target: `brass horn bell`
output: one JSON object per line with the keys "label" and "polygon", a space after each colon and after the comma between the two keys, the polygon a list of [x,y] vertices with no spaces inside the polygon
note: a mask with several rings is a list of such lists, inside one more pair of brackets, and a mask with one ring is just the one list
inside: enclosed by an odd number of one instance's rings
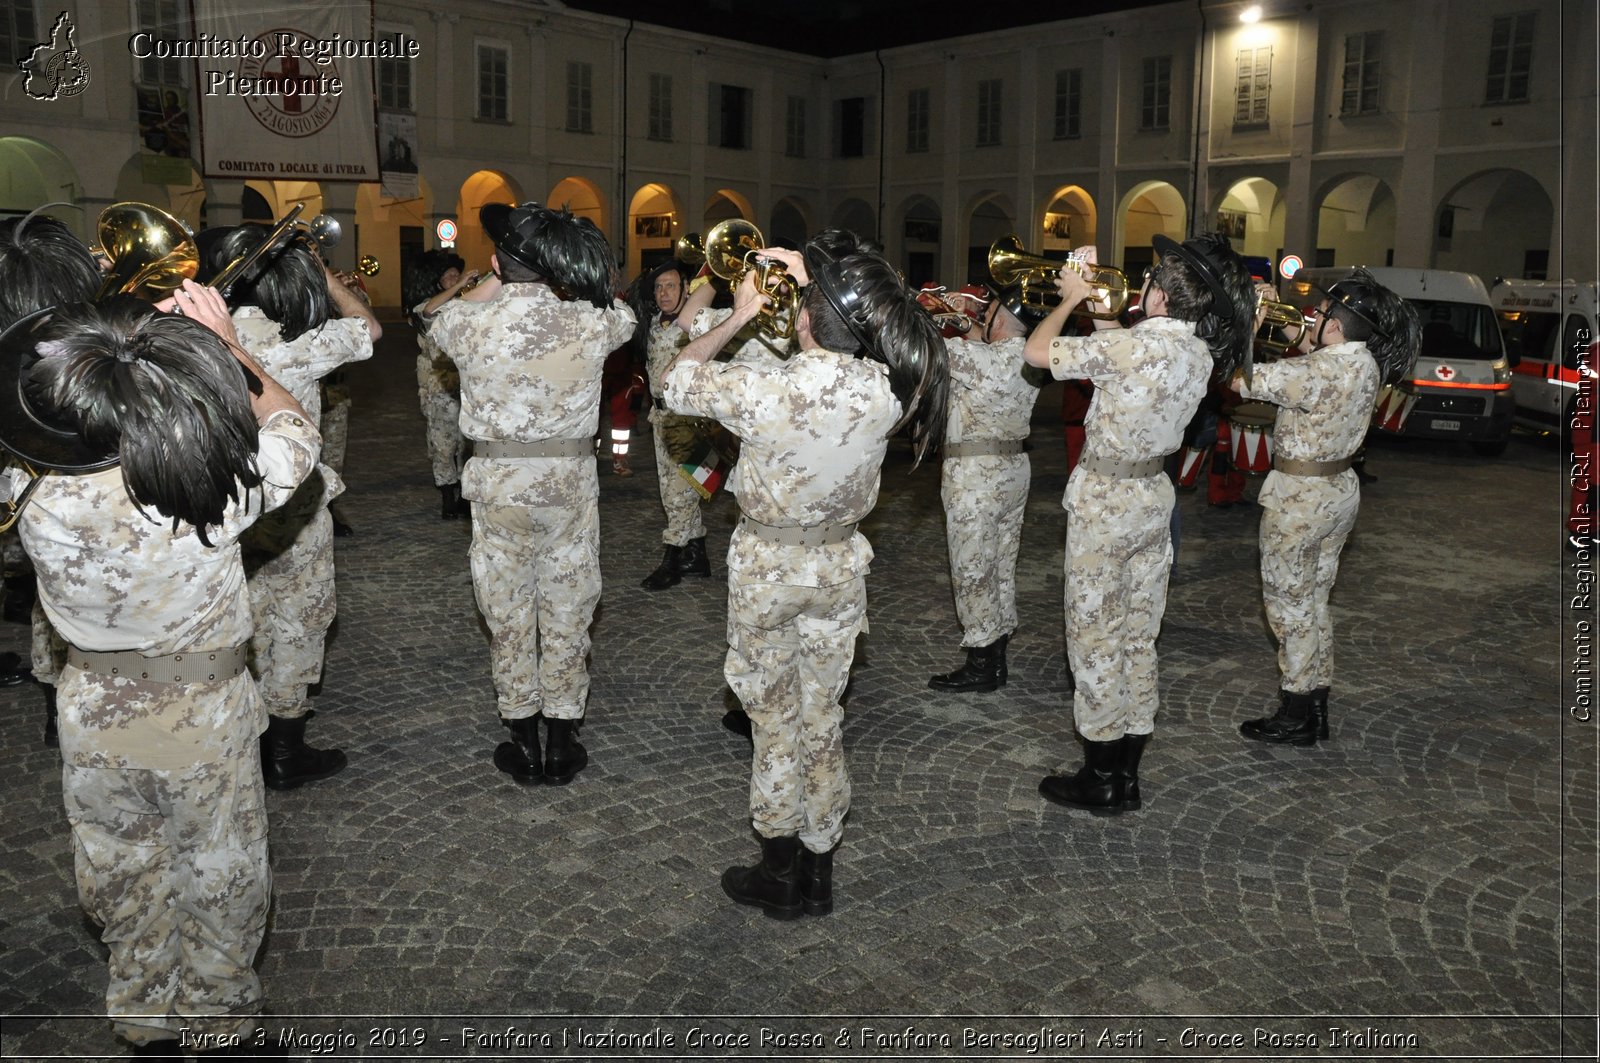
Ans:
{"label": "brass horn bell", "polygon": [[1062,266],[1072,267],[1091,284],[1092,298],[1081,312],[1090,317],[1106,320],[1116,319],[1129,302],[1126,276],[1119,269],[1070,258],[1064,262],[1027,253],[1015,235],[1008,235],[995,241],[989,251],[987,262],[992,279],[1002,287],[1021,284],[1023,305],[1031,310],[1048,313],[1060,303],[1060,297],[1054,283]]}
{"label": "brass horn bell", "polygon": [[732,218],[719,223],[706,234],[703,247],[706,265],[712,274],[736,288],[748,270],[757,270],[756,283],[758,290],[769,299],[755,319],[761,330],[776,338],[786,338],[793,335],[799,309],[799,290],[778,260],[761,257],[758,253],[766,244],[762,233],[754,224],[741,218]]}
{"label": "brass horn bell", "polygon": [[705,247],[701,235],[697,232],[691,232],[679,237],[673,245],[673,257],[691,267],[697,268],[705,263],[706,257]]}
{"label": "brass horn bell", "polygon": [[1299,345],[1311,325],[1301,310],[1289,304],[1273,301],[1257,295],[1257,312],[1263,314],[1261,324],[1257,334],[1257,343],[1280,354]]}

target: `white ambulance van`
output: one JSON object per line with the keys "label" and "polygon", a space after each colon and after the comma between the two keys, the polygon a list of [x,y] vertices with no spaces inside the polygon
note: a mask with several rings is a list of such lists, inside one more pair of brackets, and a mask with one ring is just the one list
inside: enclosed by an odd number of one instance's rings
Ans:
{"label": "white ambulance van", "polygon": [[[1417,310],[1422,326],[1421,348],[1412,370],[1397,388],[1396,403],[1381,402],[1374,419],[1378,429],[1410,438],[1454,439],[1468,442],[1479,455],[1494,456],[1503,452],[1510,438],[1514,412],[1511,372],[1497,320],[1484,283],[1474,274],[1426,269],[1378,267],[1369,269],[1377,281],[1410,303]],[[1348,276],[1349,269],[1304,269],[1282,284],[1282,296],[1297,307],[1318,306],[1323,296],[1312,288],[1313,281],[1325,288]]]}
{"label": "white ambulance van", "polygon": [[1595,282],[1500,280],[1490,291],[1511,364],[1516,421],[1526,427],[1547,431],[1559,431],[1570,419],[1569,408],[1576,394],[1582,370],[1596,370],[1596,326],[1600,287]]}

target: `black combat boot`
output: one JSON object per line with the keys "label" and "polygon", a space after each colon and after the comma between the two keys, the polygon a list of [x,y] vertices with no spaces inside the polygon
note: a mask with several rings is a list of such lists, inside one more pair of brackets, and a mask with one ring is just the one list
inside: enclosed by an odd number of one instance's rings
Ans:
{"label": "black combat boot", "polygon": [[799,852],[798,873],[800,901],[804,912],[811,915],[827,915],[833,910],[832,883],[833,856],[838,846],[824,853],[816,853],[804,847]]}
{"label": "black combat boot", "polygon": [[0,687],[19,685],[31,681],[33,677],[30,666],[24,664],[19,655],[14,652],[0,653]]}
{"label": "black combat boot", "polygon": [[458,482],[439,485],[438,489],[441,495],[441,504],[440,517],[444,520],[453,520],[458,519],[462,516],[460,486]]}
{"label": "black combat boot", "polygon": [[304,742],[307,717],[288,718],[270,714],[268,729],[262,739],[263,774],[265,785],[276,790],[287,790],[337,774],[347,766],[347,757],[338,749],[315,749]]}
{"label": "black combat boot", "polygon": [[936,690],[955,692],[991,692],[1007,683],[1006,651],[1008,636],[1003,636],[986,646],[968,648],[966,663],[960,668],[950,673],[933,676],[929,682],[929,687]]}
{"label": "black combat boot", "polygon": [[1316,723],[1316,735],[1319,740],[1327,740],[1329,736],[1328,713],[1328,699],[1330,691],[1330,687],[1318,687],[1310,693],[1313,699],[1313,710]]}
{"label": "black combat boot", "polygon": [[44,689],[45,719],[43,731],[43,743],[48,747],[58,747],[57,704],[57,690],[53,684],[43,684]]}
{"label": "black combat boot", "polygon": [[3,609],[0,613],[5,621],[23,624],[31,624],[33,607],[36,597],[36,578],[30,574],[8,577],[4,579]]}
{"label": "black combat boot", "polygon": [[541,753],[538,726],[540,717],[536,715],[531,717],[515,719],[501,719],[502,724],[511,732],[511,740],[499,744],[494,753],[494,763],[498,769],[510,775],[517,783],[528,784],[540,782],[544,775],[544,761]]}
{"label": "black combat boot", "polygon": [[706,549],[705,537],[701,536],[688,542],[683,549],[680,571],[682,576],[709,577],[711,573],[708,555]]}
{"label": "black combat boot", "polygon": [[1288,744],[1302,747],[1315,745],[1318,738],[1318,726],[1313,695],[1280,690],[1280,704],[1274,715],[1244,722],[1240,726],[1240,732],[1245,738],[1276,744]]}
{"label": "black combat boot", "polygon": [[738,904],[760,907],[769,917],[785,920],[798,918],[804,911],[797,872],[797,858],[802,847],[797,837],[761,838],[762,858],[754,867],[731,867],[722,874],[721,885],[726,895]]}
{"label": "black combat boot", "polygon": [[1143,807],[1139,789],[1138,768],[1149,734],[1125,734],[1122,739],[1119,760],[1119,771],[1122,781],[1123,793],[1120,807],[1124,811],[1134,811]]}
{"label": "black combat boot", "polygon": [[547,736],[544,774],[547,784],[562,785],[570,782],[587,764],[587,753],[585,747],[576,740],[581,720],[546,718]]}
{"label": "black combat boot", "polygon": [[1076,774],[1068,775],[1051,775],[1044,778],[1039,785],[1040,792],[1047,800],[1060,805],[1087,810],[1096,815],[1115,815],[1121,811],[1124,795],[1123,777],[1121,773],[1122,738],[1108,741],[1085,741],[1085,763]]}
{"label": "black combat boot", "polygon": [[642,588],[653,591],[667,589],[676,585],[681,581],[683,563],[684,547],[669,545],[665,547],[663,559],[658,567],[642,581]]}

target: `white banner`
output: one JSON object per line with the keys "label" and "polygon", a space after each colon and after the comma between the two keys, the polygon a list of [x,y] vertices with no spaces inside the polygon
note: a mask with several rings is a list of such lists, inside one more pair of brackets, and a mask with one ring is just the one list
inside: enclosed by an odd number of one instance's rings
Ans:
{"label": "white banner", "polygon": [[379,117],[379,136],[384,149],[382,168],[382,195],[388,199],[403,200],[416,199],[419,193],[416,116],[411,114],[384,111]]}
{"label": "white banner", "polygon": [[391,56],[404,42],[374,40],[373,0],[276,3],[256,9],[233,0],[191,0],[194,24],[202,172],[208,177],[244,179],[327,181],[377,181],[380,176],[374,101],[374,58]]}

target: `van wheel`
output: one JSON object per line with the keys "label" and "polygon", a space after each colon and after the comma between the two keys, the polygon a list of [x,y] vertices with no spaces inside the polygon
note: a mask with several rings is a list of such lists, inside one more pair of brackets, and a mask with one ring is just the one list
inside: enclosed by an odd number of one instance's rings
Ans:
{"label": "van wheel", "polygon": [[1472,441],[1470,445],[1477,454],[1483,457],[1492,458],[1501,456],[1505,451],[1509,443],[1509,437],[1500,440]]}

